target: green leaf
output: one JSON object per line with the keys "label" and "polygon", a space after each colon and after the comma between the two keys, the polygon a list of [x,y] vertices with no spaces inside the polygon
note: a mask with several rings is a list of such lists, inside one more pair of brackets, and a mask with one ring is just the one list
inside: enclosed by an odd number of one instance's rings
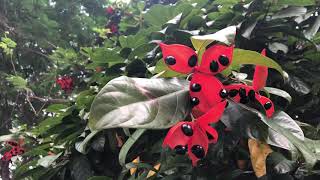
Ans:
{"label": "green leaf", "polygon": [[131,52],[128,58],[129,59],[134,59],[138,58],[139,59],[143,59],[146,55],[147,53],[151,51],[155,48],[156,44],[148,43],[146,44],[144,44],[140,45]]}
{"label": "green leaf", "polygon": [[93,131],[87,136],[86,136],[84,140],[80,141],[75,143],[75,149],[79,152],[83,154],[86,154],[88,151],[88,147],[87,149],[88,144],[93,137],[99,132],[97,131]]}
{"label": "green leaf", "polygon": [[153,26],[160,27],[165,24],[171,19],[177,15],[179,14],[174,14],[174,7],[170,6],[160,5],[161,4],[157,4],[153,6],[152,6],[148,12],[144,15],[144,19],[146,23]]}
{"label": "green leaf", "polygon": [[174,79],[155,79],[133,78],[122,76],[111,81],[104,87],[102,89],[95,98],[91,107],[89,121],[89,126],[92,131],[120,127],[135,128],[160,129],[169,128],[178,121],[185,118],[189,111],[188,94],[188,82],[184,80]]}
{"label": "green leaf", "polygon": [[[280,147],[292,150],[292,147],[297,148],[304,158],[306,164],[306,168],[312,169],[316,162],[320,160],[320,145],[319,140],[311,140],[304,137],[301,129],[290,116],[283,112],[279,112],[274,115],[271,119],[266,118],[266,116],[256,110],[241,104],[238,105],[243,108],[254,113],[256,115],[266,124],[270,127],[269,133],[273,134],[273,139],[274,145],[280,146]],[[287,140],[283,139],[286,138]]]}
{"label": "green leaf", "polygon": [[315,0],[299,0],[301,1],[293,0],[268,0],[272,2],[270,3],[273,3],[273,5],[280,6],[288,5],[293,6],[304,6],[315,5]]}
{"label": "green leaf", "polygon": [[277,88],[269,87],[264,87],[264,88],[268,93],[272,94],[285,98],[290,104],[292,101],[292,96],[291,98],[290,94],[283,90]]}
{"label": "green leaf", "polygon": [[126,162],[126,158],[128,153],[130,149],[133,145],[146,130],[147,129],[137,129],[128,139],[125,143],[121,148],[119,155],[119,161],[120,165],[125,166]]}
{"label": "green leaf", "polygon": [[305,95],[310,93],[311,91],[310,87],[299,78],[295,76],[292,75],[291,74],[287,80],[287,82],[289,85],[291,87],[298,93],[301,95]]}
{"label": "green leaf", "polygon": [[223,29],[213,34],[198,36],[193,36],[191,37],[191,41],[196,51],[199,51],[204,49],[211,43],[215,41],[229,45],[233,44],[236,32],[236,26],[230,26],[228,27]]}
{"label": "green leaf", "polygon": [[96,48],[91,56],[92,61],[96,63],[103,63],[118,62],[122,62],[123,60],[121,56],[114,50],[106,48],[98,48],[97,50]]}
{"label": "green leaf", "polygon": [[272,19],[276,19],[283,18],[293,17],[300,16],[307,13],[307,8],[303,7],[297,7],[292,6],[285,8],[279,11],[273,15],[272,14]]}
{"label": "green leaf", "polygon": [[272,152],[272,153],[268,155],[266,162],[267,166],[267,169],[271,169],[271,172],[277,174],[283,174],[292,172],[295,169],[297,165],[295,161],[291,161],[285,158],[281,153],[277,152]]}
{"label": "green leaf", "polygon": [[27,81],[21,77],[20,76],[16,76],[13,75],[9,76],[5,79],[8,81],[17,89],[27,89]]}
{"label": "green leaf", "polygon": [[49,105],[46,109],[47,113],[48,112],[60,113],[65,112],[68,107],[67,105],[63,104],[51,104],[53,105]]}
{"label": "green leaf", "polygon": [[91,177],[87,180],[112,180],[112,178],[105,176],[94,176],[92,177]]}
{"label": "green leaf", "polygon": [[76,106],[79,108],[83,108],[90,107],[91,104],[94,98],[95,94],[94,90],[86,90],[84,91],[83,91],[79,93],[77,98],[76,99]]}
{"label": "green leaf", "polygon": [[37,165],[40,166],[47,168],[56,160],[62,155],[62,152],[58,153],[60,154],[54,155],[49,155],[42,158],[38,160]]}
{"label": "green leaf", "polygon": [[166,65],[162,59],[158,61],[154,70],[155,73],[164,73],[160,75],[162,76],[160,77],[178,77],[182,76],[182,77],[186,75],[179,73],[172,70]]}
{"label": "green leaf", "polygon": [[248,50],[238,49],[234,49],[233,56],[233,60],[230,68],[235,67],[241,64],[248,64],[265,66],[276,70],[283,75],[283,71],[280,65],[271,59],[257,52]]}

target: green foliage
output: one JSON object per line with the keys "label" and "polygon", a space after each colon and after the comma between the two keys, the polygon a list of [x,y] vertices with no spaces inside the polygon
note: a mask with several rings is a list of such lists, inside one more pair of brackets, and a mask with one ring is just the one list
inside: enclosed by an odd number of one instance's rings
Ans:
{"label": "green foliage", "polygon": [[16,76],[13,75],[9,76],[5,79],[8,81],[15,87],[13,88],[20,89],[27,89],[27,81],[21,77],[20,76]]}
{"label": "green foliage", "polygon": [[[312,174],[319,175],[315,165],[319,158],[319,133],[320,91],[319,54],[317,49],[320,37],[318,32],[320,23],[318,8],[314,0],[257,0],[249,1],[227,0],[187,0],[174,3],[159,1],[154,6],[151,1],[132,0],[129,4],[117,3],[101,0],[94,1],[86,0],[56,1],[42,0],[2,0],[0,4],[0,81],[0,136],[0,142],[24,137],[26,153],[22,156],[22,160],[12,161],[18,168],[12,172],[15,179],[72,179],[76,180],[89,179],[145,179],[151,169],[155,172],[154,179],[206,179],[214,177],[218,179],[230,179],[255,177],[250,168],[249,155],[246,144],[248,138],[260,139],[271,145],[274,152],[270,155],[268,169],[273,169],[267,175],[274,176],[287,173],[298,179]],[[231,67],[222,72],[221,80],[225,83],[230,79],[244,83],[249,83],[252,76],[252,66],[261,65],[269,67],[269,78],[265,89],[279,111],[272,119],[268,119],[261,113],[247,106],[230,103],[220,122],[215,125],[219,132],[219,140],[217,144],[210,146],[208,155],[197,168],[193,168],[185,156],[178,156],[160,146],[168,128],[178,121],[185,119],[190,109],[188,102],[188,82],[186,76],[172,71],[163,63],[161,53],[156,41],[161,41],[169,44],[178,43],[193,47],[197,52],[200,60],[206,47],[212,43],[217,42],[235,46],[233,61]],[[107,6],[112,6],[121,17],[119,24],[119,32],[112,34],[106,25],[115,20],[104,12]],[[57,77],[68,76],[73,80],[72,90],[64,92],[56,82]],[[237,162],[243,159],[248,166],[243,168]],[[235,73],[242,73],[249,79],[236,77]],[[268,58],[259,53],[266,47]],[[129,173],[129,168],[138,168],[134,175]],[[130,163],[138,157],[142,159],[140,163]],[[156,163],[162,164],[159,170],[153,169]],[[158,78],[179,77],[171,79]],[[225,131],[225,127],[233,131]]]}

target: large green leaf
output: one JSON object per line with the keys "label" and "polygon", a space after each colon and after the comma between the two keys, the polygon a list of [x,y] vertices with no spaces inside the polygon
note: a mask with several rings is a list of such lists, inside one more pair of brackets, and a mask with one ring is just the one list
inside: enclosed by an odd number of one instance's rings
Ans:
{"label": "large green leaf", "polygon": [[233,44],[236,32],[236,26],[230,26],[228,27],[223,29],[213,34],[198,36],[192,36],[191,39],[192,43],[194,47],[197,51],[200,51],[204,49],[211,43],[215,41],[229,45]]}
{"label": "large green leaf", "polygon": [[302,155],[305,161],[306,168],[311,169],[316,163],[316,162],[320,160],[320,145],[319,140],[312,140],[305,138],[302,131],[295,121],[287,114],[283,112],[279,112],[274,115],[271,119],[266,118],[266,116],[256,110],[241,104],[238,104],[243,108],[252,112],[258,116],[264,123],[270,127],[268,135],[272,134],[272,140],[269,135],[269,143],[272,141],[274,145],[287,149],[294,151],[293,147],[297,149]]}
{"label": "large green leaf", "polygon": [[276,70],[283,75],[283,71],[280,65],[271,59],[257,52],[248,50],[238,49],[234,49],[233,56],[233,60],[231,65],[231,69],[232,67],[236,67],[241,64],[248,64],[264,66],[275,69]]}
{"label": "large green leaf", "polygon": [[160,27],[165,24],[171,19],[181,13],[179,13],[175,14],[173,6],[168,6],[157,4],[158,5],[154,5],[144,16],[144,19],[147,24],[154,26]]}
{"label": "large green leaf", "polygon": [[168,128],[180,120],[184,119],[188,113],[189,109],[188,97],[188,82],[184,80],[174,79],[155,79],[133,78],[122,76],[111,81],[100,91],[93,101],[90,112],[89,126],[92,131],[118,127],[135,128],[158,129]]}

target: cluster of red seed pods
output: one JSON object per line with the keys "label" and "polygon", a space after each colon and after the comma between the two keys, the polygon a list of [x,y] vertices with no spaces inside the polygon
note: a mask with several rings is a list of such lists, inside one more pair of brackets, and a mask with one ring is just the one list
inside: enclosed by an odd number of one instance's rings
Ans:
{"label": "cluster of red seed pods", "polygon": [[66,92],[68,92],[72,91],[73,87],[73,79],[69,76],[62,76],[64,77],[60,77],[56,79],[56,83],[60,86],[60,88]]}
{"label": "cluster of red seed pods", "polygon": [[11,148],[9,151],[5,152],[5,153],[1,159],[3,161],[10,161],[12,157],[20,155],[24,153],[25,152],[24,148],[20,146],[17,142],[11,141],[7,141],[6,144],[12,147]]}
{"label": "cluster of red seed pods", "polygon": [[[218,122],[223,113],[227,103],[226,98],[230,98],[237,102],[245,104],[251,101],[257,101],[265,108],[267,117],[271,117],[274,111],[274,107],[272,101],[266,97],[260,95],[259,90],[264,87],[268,71],[267,67],[256,66],[255,72],[252,86],[241,84],[232,84],[224,86],[214,75],[218,74],[229,66],[232,62],[234,47],[219,44],[215,44],[207,48],[201,58],[201,62],[199,65],[197,53],[192,48],[178,44],[174,44],[168,45],[160,42],[160,47],[162,51],[164,61],[169,68],[177,72],[185,74],[193,73],[189,88],[190,100],[192,107],[192,111],[196,118],[193,122],[181,121],[171,128],[164,140],[163,147],[169,147],[174,150],[178,154],[188,154],[194,167],[200,159],[204,158],[207,153],[209,143],[216,143],[218,138],[218,132],[209,124]],[[261,53],[265,56],[265,50]]]}

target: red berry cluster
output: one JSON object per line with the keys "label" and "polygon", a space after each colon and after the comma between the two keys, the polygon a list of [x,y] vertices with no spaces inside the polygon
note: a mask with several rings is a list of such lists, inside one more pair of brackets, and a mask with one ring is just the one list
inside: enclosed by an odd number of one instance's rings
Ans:
{"label": "red berry cluster", "polygon": [[[191,122],[183,121],[178,123],[170,129],[163,143],[164,147],[169,147],[175,150],[177,154],[183,154],[187,153],[195,167],[198,160],[204,158],[207,153],[209,144],[217,142],[218,136],[218,132],[209,124],[218,122],[222,115],[227,104],[227,97],[238,103],[245,104],[249,102],[258,102],[264,107],[267,117],[271,117],[274,112],[274,106],[270,99],[259,94],[259,90],[265,86],[265,82],[268,74],[268,67],[256,66],[252,86],[240,83],[227,85],[224,85],[214,76],[229,67],[233,59],[233,46],[227,46],[219,44],[215,44],[207,48],[202,55],[201,63],[198,63],[198,55],[194,50],[186,46],[178,44],[167,45],[160,42],[160,47],[162,51],[164,62],[169,68],[177,72],[185,74],[193,73],[189,88],[190,100],[193,116],[197,118]],[[265,50],[261,53],[265,56]]]}
{"label": "red berry cluster", "polygon": [[113,34],[118,34],[119,30],[119,26],[118,23],[119,25],[121,18],[121,11],[118,9],[111,6],[110,6],[106,8],[106,14],[109,19],[105,27],[106,28],[110,29],[111,33],[111,34],[115,35]]}
{"label": "red berry cluster", "polygon": [[10,151],[5,152],[5,153],[1,159],[3,161],[10,161],[12,157],[23,154],[25,152],[24,148],[20,146],[21,145],[16,142],[12,141],[7,141],[6,144],[12,147]]}
{"label": "red berry cluster", "polygon": [[62,76],[64,77],[60,77],[56,79],[56,83],[60,86],[60,88],[66,92],[68,92],[72,91],[73,87],[73,79],[69,76]]}

